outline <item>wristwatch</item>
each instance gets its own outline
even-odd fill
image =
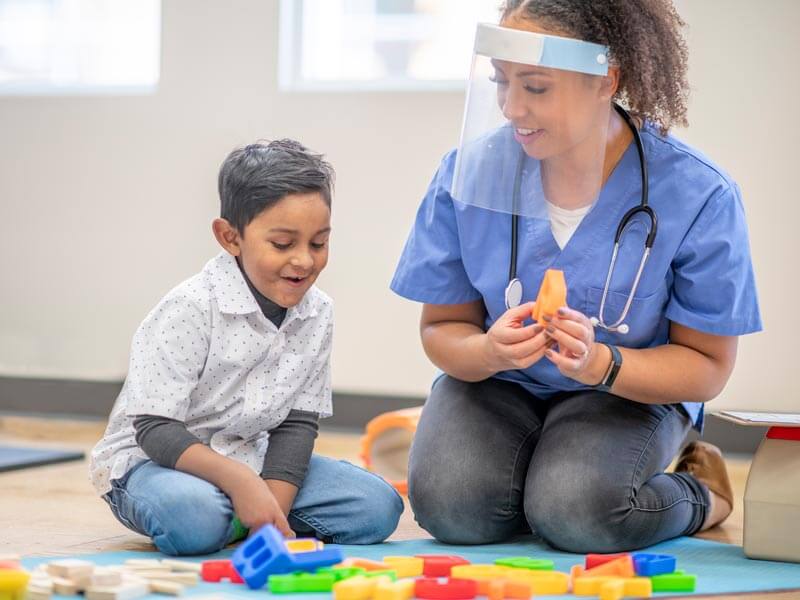
[[[610,392],[612,386],[619,373],[623,360],[620,351],[616,346],[609,344],[603,344],[608,347],[611,353],[611,362],[600,383],[593,387],[598,390],[605,392]]]

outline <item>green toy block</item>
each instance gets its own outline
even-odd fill
[[[232,521],[232,525],[233,531],[232,536],[229,542],[234,542],[243,539],[247,538],[249,533],[249,529],[243,526],[240,520],[234,514]]]
[[[686,574],[682,571],[677,571],[673,573],[657,575],[650,577],[652,584],[652,592],[694,592],[696,585],[696,575]]]
[[[301,572],[292,574],[276,575],[269,576],[267,585],[270,592],[278,594],[283,593],[328,592],[332,591],[333,586],[336,581],[333,573],[308,573]]]
[[[397,577],[396,570],[374,570],[372,571],[367,571],[362,575],[368,577],[388,576],[392,581],[396,581]]]
[[[494,560],[496,565],[509,567],[513,568],[535,570],[554,570],[554,561],[547,559],[538,559],[526,557],[506,557]]]
[[[359,567],[322,567],[316,570],[317,574],[329,573],[333,575],[336,582],[356,576],[366,574],[366,569]]]

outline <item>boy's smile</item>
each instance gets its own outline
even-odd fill
[[[330,209],[318,192],[311,193],[288,195],[256,216],[240,234],[223,219],[216,219],[214,223],[215,234],[227,251],[240,259],[242,267],[253,285],[261,294],[283,307],[288,308],[299,303],[328,262],[330,226]]]

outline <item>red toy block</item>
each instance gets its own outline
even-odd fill
[[[458,565],[469,565],[469,561],[461,557],[453,555],[416,555],[417,558],[422,558],[424,562],[423,573],[424,577],[449,577],[451,568]]]
[[[585,569],[588,570],[617,559],[629,555],[629,553],[619,553],[615,554],[587,554],[585,560]]]
[[[436,578],[423,577],[416,580],[415,585],[415,597],[426,600],[472,600],[477,594],[477,584],[474,580],[462,579],[450,579],[440,580]]]
[[[232,583],[245,583],[233,566],[231,560],[211,560],[202,562],[200,575],[203,581],[217,583],[224,579],[228,580]]]
[[[630,578],[635,576],[635,570],[632,555],[624,555],[590,569],[585,570],[582,577],[613,576],[625,578]]]
[[[769,439],[780,439],[785,440],[800,441],[800,427],[791,427],[773,426],[768,429],[766,436]]]

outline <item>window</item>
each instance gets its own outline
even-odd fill
[[[161,0],[0,0],[0,94],[143,93],[154,91],[159,81]]]
[[[281,0],[279,85],[283,90],[333,90],[462,89],[468,76],[476,23],[482,21],[497,22],[498,16],[498,0]]]

